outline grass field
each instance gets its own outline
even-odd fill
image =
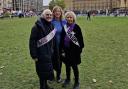
[[[116,17],[118,18],[110,17],[94,17],[91,21],[87,21],[85,17],[78,17],[77,22],[80,26],[82,29],[83,35],[84,37],[85,47],[81,56],[82,56],[82,62],[80,66],[79,64],[80,76],[80,89],[128,89],[128,24],[128,18],[126,17]],[[35,22],[36,18],[29,18],[21,19],[16,18],[12,19],[6,19],[0,20],[0,89],[38,89],[39,87],[38,78],[36,74],[35,69],[34,63],[31,59],[30,54],[29,56],[28,41],[29,37],[31,28]],[[55,81],[54,83],[50,85],[52,86],[56,89],[62,89],[61,84],[57,84]],[[63,80],[65,77],[65,67],[63,64],[62,75]],[[66,89],[72,89],[73,81],[73,73],[72,76],[72,84]],[[93,79],[96,79],[96,82],[93,81]]]

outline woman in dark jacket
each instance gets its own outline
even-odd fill
[[[64,44],[63,47],[65,54],[66,55],[62,54],[66,57],[65,58],[63,61],[65,63],[66,67],[66,78],[63,84],[63,87],[66,87],[70,82],[70,78],[71,66],[72,68],[74,73],[75,81],[73,89],[79,89],[79,75],[78,64],[82,63],[81,62],[81,58],[80,55],[82,51],[82,49],[84,46],[83,37],[81,32],[81,28],[75,23],[76,15],[75,16],[74,12],[70,11],[66,13],[65,16],[67,23],[64,27],[65,31],[64,42],[63,40]]]
[[[33,60],[35,60],[36,67],[36,71],[40,81],[40,89],[51,89],[53,88],[49,88],[47,84],[47,80],[52,80],[53,78],[53,68],[52,61],[51,57],[52,57],[55,45],[54,42],[54,36],[56,31],[55,30],[52,24],[51,23],[52,17],[52,13],[49,9],[45,9],[47,10],[44,10],[40,19],[36,21],[36,22],[32,29],[29,42],[30,54]]]

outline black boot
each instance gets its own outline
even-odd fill
[[[62,82],[61,75],[61,65],[63,64],[60,64],[60,67],[59,67],[57,72],[56,73],[57,77],[56,75],[56,79],[57,83],[58,83]]]
[[[46,89],[53,89],[55,88],[51,88],[50,85],[49,87],[47,83],[46,85]]]
[[[57,77],[57,83],[61,83],[62,81],[61,77]]]
[[[62,81],[60,74],[61,73],[57,73],[56,79],[57,83],[61,83]]]
[[[40,79],[40,89],[46,89],[46,84],[45,80]]]
[[[47,89],[55,89],[53,88],[52,88],[47,85],[46,88]]]
[[[80,89],[80,83],[79,82],[75,82],[73,88],[74,89]]]
[[[70,84],[70,80],[69,79],[65,79],[63,85],[62,83],[62,87],[64,87],[64,88],[68,86]]]

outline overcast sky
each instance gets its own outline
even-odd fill
[[[51,0],[43,0],[43,5],[48,5]]]

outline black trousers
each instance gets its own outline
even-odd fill
[[[40,89],[47,89],[47,80],[43,80],[40,78],[39,77],[40,83]]]
[[[74,75],[75,79],[75,82],[78,83],[79,81],[79,74],[78,65],[74,65],[72,66],[65,64],[66,66],[66,76],[67,78],[65,79],[70,80],[71,70],[72,67]]]
[[[42,62],[37,63],[39,62],[36,62],[36,70],[39,80],[40,85],[40,89],[48,89],[47,79],[48,80],[52,80],[53,78],[53,74],[51,72],[51,77],[48,73],[49,76],[43,77],[46,75],[43,75],[42,71],[43,73],[42,69],[42,65],[39,64]]]
[[[53,59],[53,67],[56,72],[56,78],[59,79],[61,74],[62,62],[62,60],[58,59]]]
[[[61,74],[62,62],[60,59],[59,64],[59,65],[56,71],[56,76],[59,80]]]
[[[43,79],[45,78],[41,75],[40,70],[36,69],[37,74],[39,79],[40,88],[38,89],[47,89],[47,80],[45,79]]]

